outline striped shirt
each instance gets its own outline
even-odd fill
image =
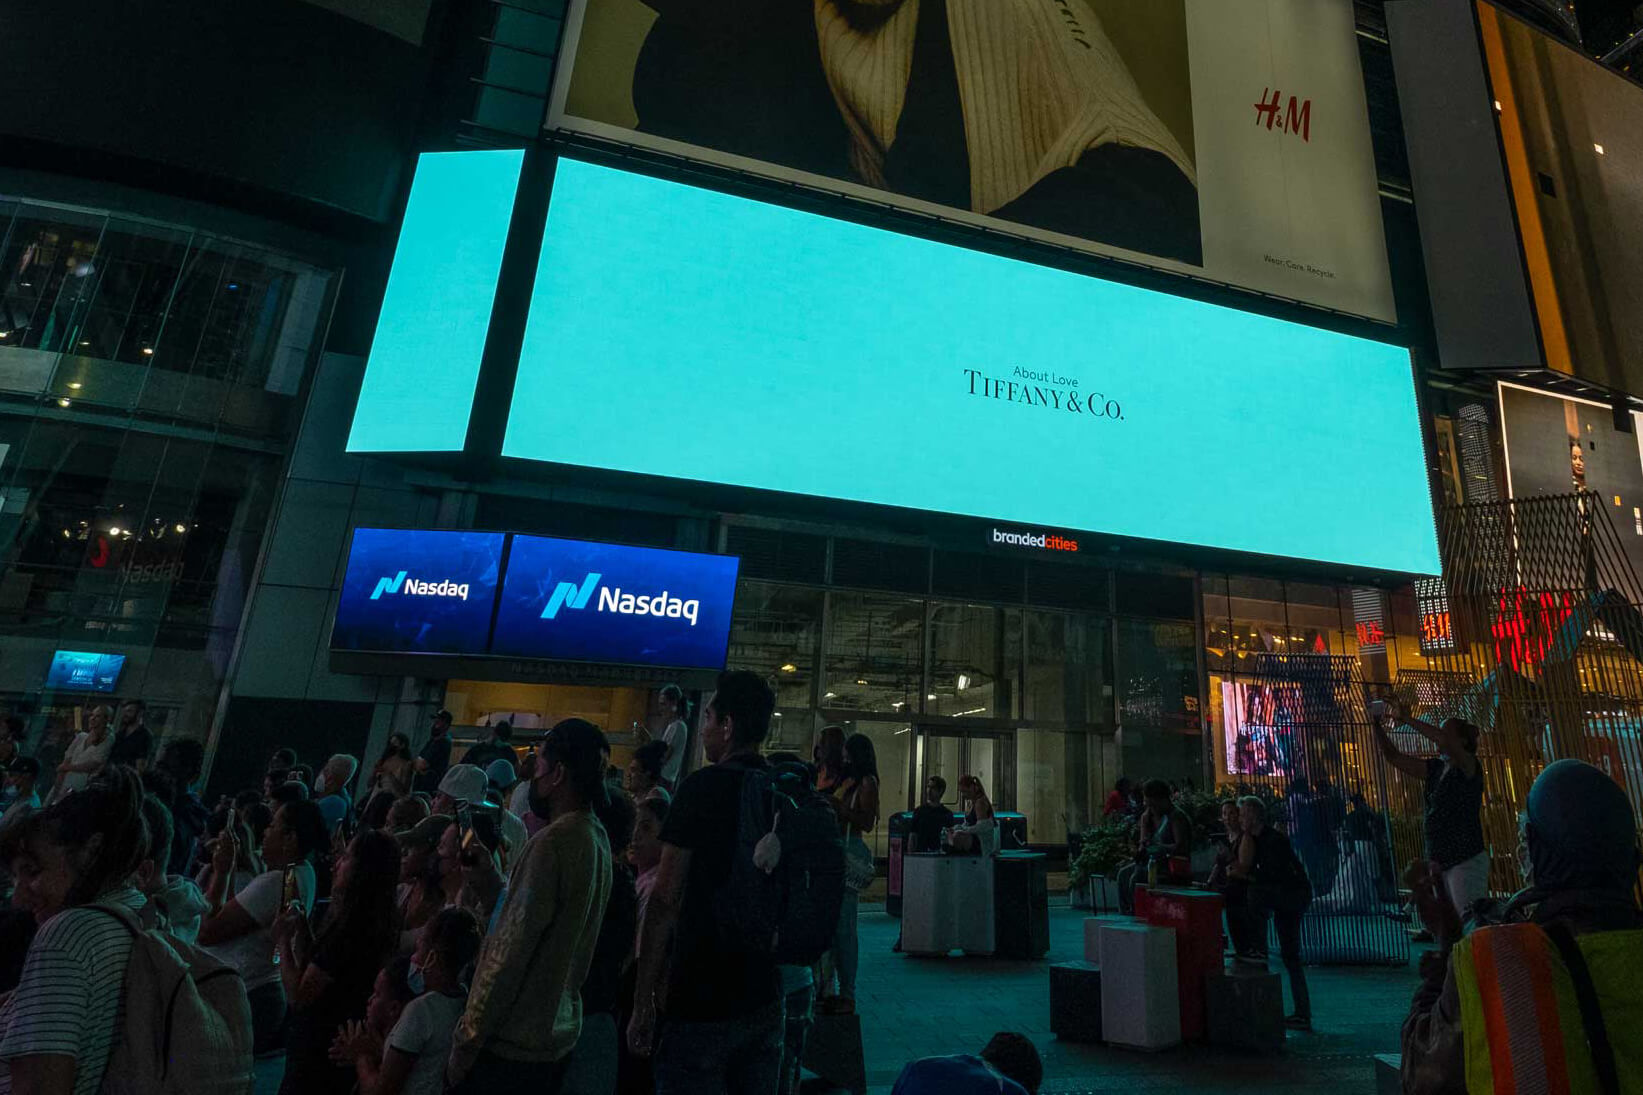
[[[53,1055],[73,1057],[78,1065],[72,1095],[92,1095],[100,1088],[119,1029],[122,1012],[124,976],[133,941],[127,927],[108,914],[78,906],[60,912],[40,928],[28,952],[18,987],[0,1008],[0,1061],[9,1062],[20,1057]],[[140,910],[145,900],[135,889],[125,889],[104,895],[102,901]],[[10,1067],[0,1069],[0,1095],[9,1095],[12,1089]]]

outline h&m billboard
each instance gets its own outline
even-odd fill
[[[1351,0],[715,0],[705,3],[652,0],[572,0],[548,126],[763,175],[985,228],[1086,250],[1381,321],[1396,321]]]

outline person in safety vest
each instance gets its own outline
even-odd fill
[[[1455,1092],[1558,1092],[1601,1095],[1643,1091],[1643,915],[1635,897],[1643,856],[1638,847],[1636,820],[1625,792],[1608,775],[1582,761],[1560,760],[1543,771],[1530,790],[1523,835],[1529,861],[1528,886],[1462,938],[1460,922],[1437,877],[1427,874],[1412,880],[1423,920],[1439,942],[1439,949],[1422,957],[1422,979],[1402,1031],[1404,1091],[1416,1095]]]

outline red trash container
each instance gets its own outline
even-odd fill
[[[1144,912],[1139,896],[1141,890],[1138,886],[1137,912],[1148,924],[1176,929],[1182,1037],[1188,1041],[1202,1041],[1207,1035],[1207,1014],[1204,985],[1205,975],[1223,967],[1221,920],[1223,902],[1220,894],[1208,891],[1159,888],[1148,893]]]

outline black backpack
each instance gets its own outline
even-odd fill
[[[728,950],[767,956],[779,964],[808,965],[818,960],[832,945],[845,892],[844,850],[839,820],[824,798],[811,787],[803,765],[771,768],[744,766],[735,851],[727,883],[716,892],[714,902],[720,944]],[[755,863],[755,851],[762,840],[772,833],[780,842],[780,858],[768,872]]]

